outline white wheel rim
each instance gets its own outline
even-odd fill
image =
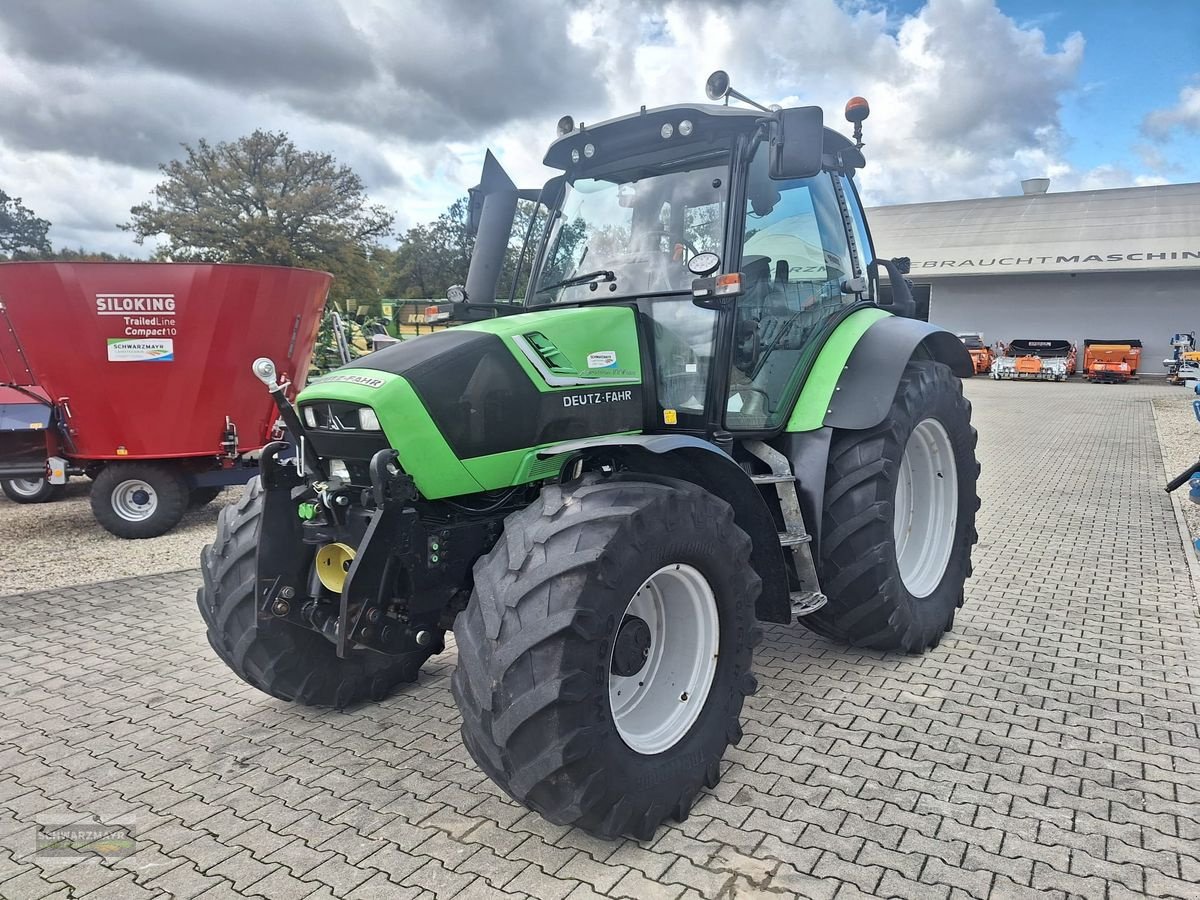
[[[148,483],[140,479],[128,479],[116,485],[111,494],[111,504],[113,509],[122,519],[132,522],[141,522],[152,516],[157,509],[158,499],[154,488]]]
[[[613,672],[613,653],[610,653],[609,678],[610,709],[619,735],[630,748],[643,755],[653,755],[671,748],[687,734],[704,707],[716,673],[720,632],[716,597],[706,578],[696,568],[682,563],[661,567],[645,581],[629,603],[621,620],[623,625],[629,616],[639,618],[649,627],[650,643],[643,667],[633,675],[623,676]]]
[[[909,437],[900,466],[895,495],[894,535],[897,563],[904,586],[914,597],[923,598],[933,593],[941,582],[951,558],[957,522],[958,486],[953,448],[945,428],[936,419],[928,418],[919,422]]]
[[[43,487],[44,479],[18,479],[9,479],[9,484],[13,492],[26,497],[33,496],[40,492]]]

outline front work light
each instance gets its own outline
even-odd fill
[[[664,123],[660,130],[661,137],[664,139],[668,139],[672,137],[674,130],[673,126],[669,123]]]
[[[687,137],[691,135],[693,131],[693,124],[690,120],[684,119],[679,123],[678,132],[682,137]]]

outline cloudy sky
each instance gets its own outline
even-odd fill
[[[288,131],[301,147],[330,151],[361,173],[373,199],[395,210],[399,228],[431,218],[476,180],[484,149],[491,146],[519,181],[538,185],[550,174],[539,162],[561,114],[590,122],[649,106],[703,98],[703,80],[713,68],[727,68],[737,88],[763,102],[822,105],[835,126],[846,98],[859,93],[871,101],[862,189],[871,204],[1014,194],[1021,178],[1048,175],[1054,191],[1200,180],[1200,5],[1192,0],[889,0],[440,0],[436,3],[393,0],[5,0],[0,26],[0,187],[52,222],[54,245],[145,255],[116,226],[156,183],[158,164],[179,155],[181,142],[232,140],[258,127]]]

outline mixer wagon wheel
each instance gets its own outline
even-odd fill
[[[190,491],[188,503],[190,509],[195,509],[202,508],[210,503],[218,497],[225,488],[221,486],[207,487],[194,488]]]
[[[163,534],[178,524],[187,509],[189,492],[184,475],[175,467],[166,463],[140,462],[117,462],[106,465],[95,477],[91,493],[91,505],[95,518],[109,532],[119,537],[130,539],[150,538]]]
[[[26,479],[7,479],[0,482],[0,488],[9,499],[17,503],[27,504],[48,502],[55,499],[62,493],[63,485],[50,484],[46,478],[28,478]]]

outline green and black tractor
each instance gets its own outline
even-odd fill
[[[765,623],[802,624],[828,639],[861,647],[917,654],[938,644],[963,601],[978,508],[976,438],[959,378],[972,375],[972,361],[956,336],[917,319],[902,259],[877,259],[855,185],[868,106],[858,97],[846,105],[854,139],[824,127],[821,108],[767,109],[735,92],[721,71],[708,80],[709,104],[676,104],[586,126],[564,117],[544,162],[560,173],[538,190],[519,190],[489,153],[470,205],[475,244],[466,286],[450,289],[456,327],[383,349],[318,379],[289,404],[268,358],[254,368],[275,398],[291,437],[264,449],[261,474],[238,504],[222,512],[215,542],[204,550],[198,602],[214,651],[246,682],[279,699],[336,708],[385,697],[455,639],[458,661],[451,682],[465,744],[480,768],[512,797],[551,820],[603,836],[648,838],[667,817],[684,818],[702,790],[716,785],[725,748],[740,739],[742,703],[754,692],[753,653]],[[517,275],[510,280],[513,221],[519,202],[537,205]]]

